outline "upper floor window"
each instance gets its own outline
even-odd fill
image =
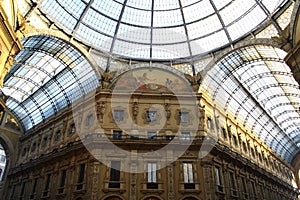
[[[254,159],[255,157],[255,152],[253,148],[251,148],[251,154]]]
[[[93,122],[94,118],[92,114],[90,115],[88,115],[86,119],[86,125],[89,126],[93,124]]]
[[[110,166],[111,164],[110,173],[109,184],[109,188],[120,188],[120,161],[111,161]]]
[[[70,124],[69,130],[69,134],[74,134],[76,131],[75,123],[71,123],[73,124]]]
[[[32,145],[31,150],[31,152],[33,152],[37,149],[36,148],[37,145],[35,141]]]
[[[113,133],[113,139],[122,139],[122,131],[114,130]]]
[[[235,180],[236,182],[235,178],[235,174],[232,172],[229,173],[230,181],[230,185],[232,190],[232,194],[230,195],[237,196],[236,184]]]
[[[23,182],[21,186],[20,195],[19,194],[21,200],[22,198],[23,200],[23,197],[25,189],[26,182]]]
[[[194,179],[193,172],[193,167],[192,163],[186,162],[184,162],[183,165],[183,175],[184,185],[184,189],[195,189]]]
[[[181,122],[185,123],[189,122],[189,112],[179,112],[180,123]]]
[[[42,142],[42,146],[44,149],[47,145],[48,141],[48,137],[47,136],[43,138]]]
[[[191,139],[190,132],[182,132],[181,135],[181,139],[184,141],[190,141]]]
[[[207,127],[209,130],[213,130],[214,128],[213,121],[209,116],[207,119]]]
[[[33,182],[32,191],[31,189],[30,199],[34,199],[34,196],[36,192],[37,182],[38,182],[38,178],[35,178]]]
[[[153,162],[149,162],[148,164],[147,162],[147,182],[157,182],[156,169],[157,171],[157,164]]]
[[[67,174],[66,170],[62,170],[61,172],[60,183],[58,191],[59,195],[60,194],[64,192],[64,190],[66,179],[66,172]]]
[[[252,181],[251,182],[252,195],[255,199],[257,197],[256,188],[255,183],[256,182]]]
[[[248,194],[246,181],[245,177],[241,177],[242,187],[242,191],[244,195],[244,198],[247,199],[248,199],[248,195],[247,192]]]
[[[247,152],[247,147],[245,142],[242,142],[242,144],[244,152],[248,153]]]
[[[76,190],[82,190],[83,188],[83,184],[85,172],[85,164],[83,163],[84,164],[80,164],[79,168],[78,173],[77,183]]]
[[[222,184],[223,186],[222,181],[221,172],[219,167],[215,167],[215,173],[216,183],[218,191],[223,192],[223,188]]]
[[[57,141],[60,139],[61,135],[61,131],[60,130],[56,131],[56,132],[54,136],[54,140]]]
[[[236,136],[234,135],[232,136],[234,145],[237,146],[238,145],[238,141]]]
[[[153,162],[148,162],[147,165],[147,189],[158,189],[157,178],[157,163]]]
[[[48,174],[46,178],[46,181],[44,190],[43,194],[44,198],[46,196],[48,196],[48,194],[50,186],[51,174]]]
[[[228,134],[230,138],[232,134],[231,130],[231,126],[230,124],[227,128]]]
[[[148,132],[148,139],[155,140],[157,139],[157,133],[155,132],[150,132],[152,131]]]
[[[119,122],[124,120],[124,110],[114,110],[113,116],[114,120],[114,121]]]
[[[227,137],[227,133],[225,128],[223,126],[222,129],[222,136],[225,140]]]
[[[262,157],[260,153],[258,154],[259,160],[261,163],[262,161]]]
[[[157,112],[155,111],[147,111],[146,114],[146,118],[147,122],[153,122],[157,120]]]

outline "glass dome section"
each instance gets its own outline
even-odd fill
[[[70,45],[56,38],[45,36],[35,36],[24,39],[23,43],[24,49],[16,56],[16,60],[9,73],[6,75],[3,88],[1,89],[5,95],[9,96],[6,103],[7,107],[16,115],[26,131],[57,112],[61,109],[69,105],[75,100],[99,86],[98,80],[94,72],[92,67],[84,57],[75,49]]]
[[[289,68],[283,61],[286,53],[278,49],[269,46],[257,45],[242,48],[229,54],[216,64],[212,70],[208,72],[203,82],[200,90],[204,93],[208,93],[213,99],[216,105],[226,112],[231,114],[245,126],[250,128],[252,132],[258,135],[264,142],[285,159],[290,162],[299,151],[300,143],[300,117],[299,113],[300,101],[300,92],[298,83],[295,81]]]
[[[263,25],[273,23],[272,16],[289,1],[285,0],[173,0],[79,0],[75,1],[69,0],[47,0],[39,2],[39,10],[66,32],[72,36],[96,49],[104,51],[118,57],[148,60],[164,60],[183,59],[190,58],[197,55],[205,54],[230,44],[247,35]]]

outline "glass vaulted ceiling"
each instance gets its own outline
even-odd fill
[[[201,55],[230,44],[253,31],[261,25],[266,25],[275,21],[271,18],[288,0],[75,0],[45,0],[43,1],[37,1],[39,5],[39,10],[59,26],[66,32],[72,36],[97,49],[103,50],[117,56],[149,60],[170,60],[180,58],[190,58],[196,55]]]
[[[283,60],[286,54],[281,50],[268,46],[259,45],[242,48],[229,54],[219,62],[216,65],[207,75],[201,87],[201,91],[209,94],[217,106],[226,113],[230,113],[240,122],[245,126],[249,127],[255,133],[270,147],[289,162],[290,162],[295,154],[299,152],[300,142],[300,117],[299,113],[300,97],[299,85],[294,79],[290,70]]]
[[[88,62],[76,49],[64,42],[58,39],[46,36],[33,36],[23,40],[23,45],[24,49],[15,57],[15,62],[10,71],[5,78],[2,90],[8,97],[6,104],[9,109],[14,112],[22,124],[25,130],[27,130],[41,122],[61,109],[69,105],[75,100],[99,86],[98,80],[91,66]]]

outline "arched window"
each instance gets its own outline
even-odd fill
[[[199,200],[193,197],[187,197],[182,200]]]
[[[109,197],[104,200],[123,200],[121,198],[114,196],[113,197]]]
[[[144,200],[161,200],[159,198],[155,197],[149,197]]]

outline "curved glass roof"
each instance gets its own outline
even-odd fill
[[[190,58],[197,55],[206,54],[215,50],[233,43],[245,36],[250,34],[261,26],[266,26],[271,23],[279,30],[281,29],[277,23],[273,18],[274,14],[289,1],[285,0],[75,0],[44,0],[39,2],[39,9],[44,15],[67,33],[86,44],[114,55],[128,58],[148,60],[168,60]]]
[[[283,61],[286,53],[278,49],[268,46],[258,45],[260,46],[253,46],[245,47],[231,53],[221,60],[206,76],[200,90],[209,93],[216,105],[222,109],[235,117],[252,131],[276,152],[289,162],[290,162],[295,154],[299,152],[300,142],[300,117],[299,113],[300,99],[300,92],[298,83],[295,81],[289,68]]]
[[[5,95],[9,96],[6,103],[7,107],[16,115],[26,130],[41,122],[61,109],[69,105],[75,100],[99,86],[98,80],[91,66],[85,58],[75,49],[70,45],[56,38],[45,36],[35,36],[24,39],[23,44],[24,49],[15,57],[15,62],[10,71],[6,76],[4,81],[4,85],[2,89]]]

